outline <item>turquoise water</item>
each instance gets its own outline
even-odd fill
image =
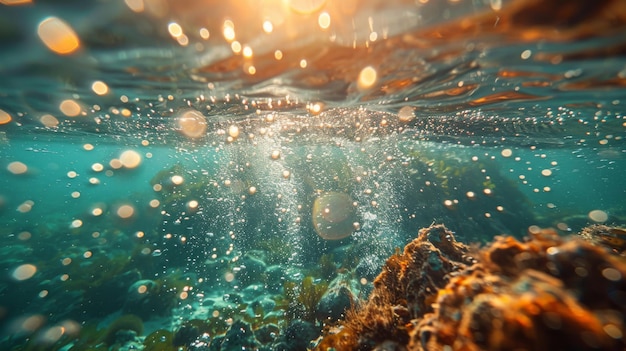
[[[2,349],[116,349],[181,347],[192,350],[232,349],[218,341],[233,323],[241,321],[253,327],[256,341],[244,348],[303,350],[347,306],[336,300],[334,310],[308,309],[299,297],[308,285],[345,284],[356,298],[365,299],[385,259],[414,238],[419,228],[442,222],[463,242],[485,244],[496,235],[525,236],[530,226],[551,227],[568,236],[591,224],[625,225],[626,159],[624,109],[626,66],[622,21],[603,28],[605,12],[624,13],[620,2],[607,2],[599,12],[580,10],[581,17],[555,12],[552,20],[530,19],[524,15],[534,3],[493,2],[360,3],[350,10],[334,2],[269,2],[259,5],[257,16],[238,3],[112,1],[87,3],[44,1],[0,8],[0,268],[0,344]],[[111,322],[126,314],[137,315],[144,327],[118,328],[128,332],[107,336]],[[299,322],[308,326],[302,340],[292,336]],[[62,38],[47,42],[46,35],[57,30]],[[56,27],[40,27],[51,19]]]

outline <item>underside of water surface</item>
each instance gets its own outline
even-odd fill
[[[563,237],[577,235],[585,226],[601,224],[616,227],[626,225],[626,119],[626,5],[623,1],[377,0],[267,0],[261,1],[157,0],[54,1],[0,0],[0,348],[10,350],[306,350],[323,331],[340,324],[345,312],[367,299],[386,260],[415,238],[419,229],[443,223],[458,241],[470,246],[485,245],[501,234],[522,239],[539,228],[550,228]],[[616,252],[626,248],[624,231],[614,231],[602,237]]]

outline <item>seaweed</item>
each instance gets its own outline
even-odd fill
[[[145,338],[144,343],[144,351],[173,351],[177,350],[177,349],[173,342],[174,338],[173,332],[163,329],[159,329],[150,334]]]
[[[284,285],[284,293],[286,298],[289,303],[289,308],[287,311],[287,317],[290,319],[299,318],[306,321],[315,322],[315,314],[317,306],[322,297],[328,288],[328,283],[324,282],[314,283],[314,280],[312,276],[307,276],[301,281],[299,285],[295,282],[286,282]]]
[[[260,250],[267,252],[267,257],[266,262],[268,265],[281,264],[288,261],[294,251],[293,245],[283,237],[277,236],[272,236],[266,235],[259,241],[257,245]]]
[[[337,273],[337,267],[334,261],[334,254],[322,254],[319,259],[317,269],[320,275],[324,279],[331,280]]]
[[[104,343],[109,346],[115,344],[116,340],[116,335],[119,331],[126,330],[134,331],[137,335],[141,335],[144,329],[143,322],[141,318],[135,315],[131,314],[127,314],[119,317],[109,325],[104,334],[101,336],[100,341]]]
[[[22,338],[14,339],[10,338],[1,342],[0,343],[0,348],[8,347],[9,350],[14,351],[56,351],[64,349],[72,342],[76,339],[76,335],[71,335],[65,334],[53,343],[47,342],[46,340],[42,340],[41,335],[43,331],[40,330],[29,338],[25,343]],[[16,341],[21,343],[19,345],[15,345]],[[15,346],[8,346],[12,344]]]
[[[118,343],[119,331],[131,331],[137,335],[141,335],[144,329],[143,320],[138,316],[130,314],[120,316],[116,319],[108,326],[104,328],[98,329],[96,323],[91,323],[87,324],[80,330],[79,337],[75,339],[73,344],[69,351],[107,350]]]

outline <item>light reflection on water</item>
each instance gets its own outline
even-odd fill
[[[535,1],[479,3],[475,2],[283,1],[217,3],[213,2],[128,0],[103,4],[38,2],[34,5],[3,6],[0,16],[0,148],[0,217],[4,247],[0,266],[12,276],[0,282],[4,301],[17,301],[25,294],[28,302],[0,305],[0,320],[6,333],[29,334],[39,329],[43,344],[63,341],[59,326],[73,331],[75,321],[100,320],[120,311],[136,314],[171,331],[181,327],[176,316],[214,318],[218,332],[238,318],[257,324],[254,318],[222,306],[237,295],[243,308],[272,299],[273,322],[283,329],[291,318],[312,318],[310,313],[285,306],[288,284],[312,277],[321,282],[348,274],[364,297],[385,258],[414,237],[417,228],[443,222],[465,242],[486,242],[498,234],[524,235],[529,225],[554,226],[564,234],[574,232],[590,222],[624,223],[624,135],[623,103],[626,62],[623,55],[624,6],[618,1],[607,1],[590,6],[578,1],[566,9]],[[140,295],[153,288],[153,302],[168,306],[163,313],[151,313],[131,304],[136,288]],[[71,299],[68,309],[61,311],[54,306]],[[247,295],[252,288],[264,291],[263,297]],[[314,205],[318,199],[336,199],[323,206]]]

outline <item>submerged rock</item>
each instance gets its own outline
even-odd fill
[[[318,320],[324,320],[328,319],[333,320],[337,320],[343,317],[345,311],[351,306],[352,298],[353,300],[352,294],[348,288],[344,286],[342,286],[335,289],[329,289],[322,297],[317,305],[315,313]]]
[[[276,339],[280,332],[280,328],[275,324],[270,323],[261,326],[256,330],[254,332],[256,338],[260,343],[264,344],[268,344],[272,342]]]
[[[238,268],[236,277],[241,283],[246,286],[250,284],[262,282],[267,267],[261,256],[257,251],[253,253],[246,253],[240,261],[240,264]]]
[[[250,325],[242,321],[235,321],[230,327],[219,344],[219,350],[223,351],[236,350],[255,350],[259,348],[259,344],[255,337]],[[216,344],[217,338],[212,345]]]
[[[358,291],[358,288],[353,287],[352,280],[348,274],[339,274],[329,285],[328,289],[324,293],[317,305],[315,311],[315,316],[317,320],[322,321],[330,320],[335,321],[344,317],[345,313],[354,303],[356,296],[352,291]]]
[[[166,294],[156,281],[145,279],[137,281],[129,286],[122,310],[126,313],[131,313],[147,319],[154,315],[167,315],[170,313],[171,303],[171,294]]]
[[[604,225],[593,225],[583,229],[580,234],[584,238],[592,242],[597,245],[603,246],[615,253],[623,256],[626,251],[626,228],[611,227]]]
[[[267,267],[265,274],[265,279],[266,287],[269,292],[276,293],[280,292],[283,286],[283,283],[285,280],[286,271],[282,266],[278,265],[274,265]]]
[[[313,323],[299,319],[292,320],[285,330],[279,342],[272,347],[276,350],[285,351],[292,351],[305,350],[309,349],[309,342],[319,335],[319,329]]]
[[[578,237],[561,238],[550,230],[534,230],[526,241],[521,242],[511,237],[497,237],[495,242],[470,256],[468,247],[455,241],[453,234],[443,226],[439,225],[421,230],[417,239],[406,246],[404,252],[391,257],[374,283],[375,287],[368,301],[358,308],[349,312],[341,327],[327,330],[315,350],[589,350],[593,349],[620,350],[625,349],[626,321],[626,264],[623,259]]]

